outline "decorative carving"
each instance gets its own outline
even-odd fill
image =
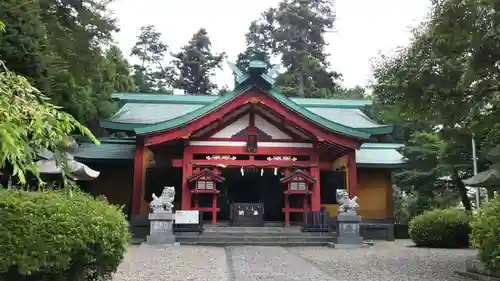
[[[153,200],[150,202],[150,206],[154,214],[155,213],[171,213],[172,211],[173,205],[172,203],[174,199],[175,195],[175,188],[172,186],[166,186],[163,190],[161,195],[158,197],[153,193],[152,198],[153,196]]]
[[[274,156],[270,157],[265,158],[269,161],[296,161],[297,159],[296,157],[288,156]]]
[[[338,210],[340,214],[342,213],[353,214],[357,215],[359,207],[358,200],[357,196],[355,196],[351,199],[350,200],[346,190],[337,190],[337,200],[340,205]]]
[[[206,156],[206,159],[209,160],[236,160],[237,158],[236,156],[226,155],[214,155],[210,156]]]
[[[254,97],[252,97],[248,99],[244,102],[247,103],[255,104],[258,103],[263,103],[263,102],[260,98]]]

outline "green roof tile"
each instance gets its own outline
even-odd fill
[[[135,144],[123,143],[111,143],[101,142],[100,146],[92,143],[81,143],[78,148],[71,151],[71,153],[76,159],[84,162],[91,160],[130,160],[134,159],[135,148]]]
[[[364,143],[361,147],[356,153],[356,159],[357,167],[376,168],[398,168],[403,167],[406,163],[405,157],[396,150],[404,146],[400,144],[392,144],[370,143]]]

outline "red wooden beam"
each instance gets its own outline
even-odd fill
[[[193,165],[204,166],[231,165],[240,166],[246,166],[248,167],[253,165],[257,167],[263,168],[264,166],[275,167],[287,166],[290,167],[307,167],[318,166],[318,164],[311,161],[283,161],[253,160],[192,160],[190,161]]]
[[[165,142],[175,139],[189,139],[192,133],[214,122],[223,117],[226,113],[234,110],[240,106],[247,103],[258,103],[279,114],[285,117],[286,121],[293,123],[314,135],[320,140],[327,140],[338,144],[344,146],[352,148],[359,148],[361,144],[361,140],[354,138],[333,133],[303,118],[303,117],[287,108],[257,87],[252,87],[234,99],[216,109],[202,118],[194,120],[182,127],[169,130],[149,136],[146,143],[147,146]]]
[[[205,154],[236,155],[273,155],[277,156],[310,155],[314,152],[314,148],[301,148],[279,147],[259,147],[258,151],[254,153],[247,152],[245,146],[230,146],[232,147],[224,146],[189,146],[191,154]]]
[[[347,157],[348,179],[348,183],[349,187],[348,188],[349,198],[354,198],[352,197],[357,196],[357,179],[356,158],[356,150],[352,150],[348,152]]]
[[[133,179],[132,202],[132,206],[131,215],[136,216],[140,215],[141,204],[142,196],[143,166],[145,146],[144,146],[142,138],[138,138],[136,144],[136,148],[134,156],[134,175]]]

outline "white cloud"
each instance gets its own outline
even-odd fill
[[[119,21],[121,31],[116,36],[117,42],[128,56],[142,25],[153,24],[163,35],[163,41],[171,47],[170,51],[176,51],[190,39],[199,28],[205,27],[210,35],[214,52],[226,52],[230,61],[235,61],[237,56],[245,47],[244,36],[251,21],[257,19],[261,12],[272,6],[276,6],[279,0],[255,0],[251,1],[235,0],[186,0],[182,1],[166,0],[118,0],[112,7]],[[330,45],[328,49],[333,69],[343,74],[345,86],[366,85],[371,77],[371,58],[376,57],[380,51],[385,52],[407,43],[410,36],[410,30],[420,22],[426,14],[429,0],[337,0],[335,5],[337,17],[335,32],[327,35],[326,38]],[[216,74],[214,82],[231,86],[233,79],[229,68],[224,64],[224,69]]]

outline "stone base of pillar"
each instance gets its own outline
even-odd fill
[[[146,242],[148,244],[154,245],[167,244],[175,244],[175,237],[173,233],[173,224],[174,214],[171,212],[166,212],[164,213],[149,213],[150,229],[150,233],[147,237]]]
[[[347,213],[340,213],[337,217],[337,228],[335,240],[335,248],[359,248],[364,247],[363,239],[360,234],[360,226],[361,218],[359,215]]]

